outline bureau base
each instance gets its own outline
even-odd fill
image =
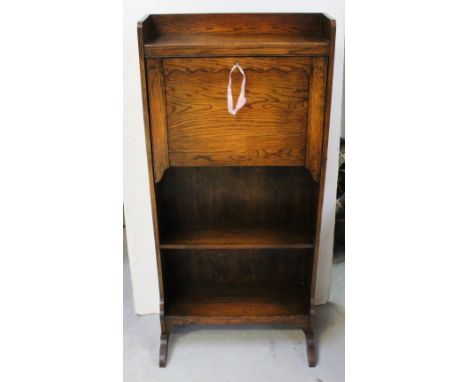
[[[315,301],[328,143],[336,22],[325,14],[244,14],[148,15],[138,23],[138,35],[141,81],[152,217],[158,276],[161,326],[160,365],[166,366],[170,331],[176,326],[203,324],[225,325],[256,324],[301,329],[305,332],[309,366],[317,364],[314,342]],[[233,114],[233,98],[244,102]]]

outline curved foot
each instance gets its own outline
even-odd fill
[[[308,333],[306,331],[305,335],[306,339],[307,351],[309,367],[315,367],[317,361],[315,347],[314,335],[312,331]]]
[[[161,367],[165,367],[167,362],[168,346],[168,338],[169,336],[165,334],[161,334],[160,341],[159,363],[160,368]]]

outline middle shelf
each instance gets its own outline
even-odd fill
[[[160,249],[264,249],[309,249],[314,247],[313,240],[313,232],[309,226],[298,224],[277,224],[251,223],[235,224],[223,223],[219,225],[211,225],[201,224],[197,222],[187,222],[187,223],[173,227],[164,232],[161,238]]]

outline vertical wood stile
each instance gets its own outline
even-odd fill
[[[311,172],[312,176],[317,183],[319,181],[322,152],[324,114],[325,102],[327,67],[327,57],[312,57],[311,62],[312,70],[310,78],[309,99],[308,129],[306,151],[306,166]]]
[[[164,172],[169,166],[167,131],[166,109],[164,89],[163,64],[161,59],[147,59],[146,61],[149,102],[149,116],[153,148],[153,157],[155,181],[160,182]]]

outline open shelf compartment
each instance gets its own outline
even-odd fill
[[[166,315],[171,316],[227,317],[276,316],[298,316],[308,314],[308,287],[310,283],[310,272],[314,253],[306,249],[270,250],[214,250],[162,250],[162,264],[166,275],[170,275],[165,280],[165,293]]]
[[[312,273],[314,250],[314,222],[317,187],[308,170],[302,167],[266,167],[172,167],[167,170],[162,179],[155,187],[157,204],[161,257],[164,279],[164,298],[167,317],[303,317],[308,314],[310,280]]]
[[[314,248],[315,223],[313,218],[317,187],[309,172],[302,167],[179,167],[168,169],[160,183],[156,184],[157,204],[160,240],[161,249],[258,248]]]

